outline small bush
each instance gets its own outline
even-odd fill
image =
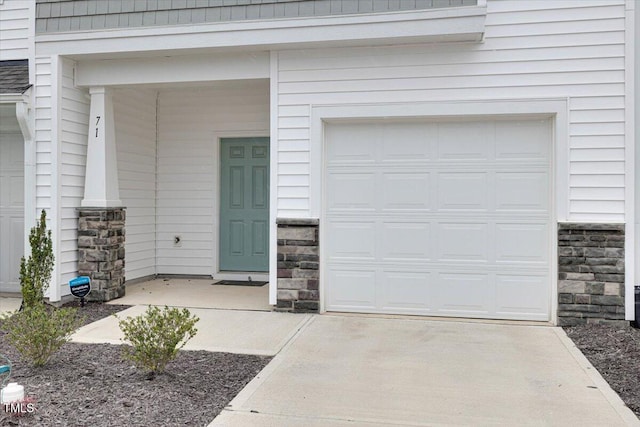
[[[16,348],[23,358],[29,361],[36,366],[42,366],[50,359],[52,355],[60,349],[63,344],[67,342],[74,331],[82,322],[82,318],[78,316],[76,308],[62,308],[56,309],[41,302],[33,305],[24,307],[22,311],[3,316],[2,329],[6,331],[8,341]]]
[[[23,298],[23,307],[30,307],[43,302],[45,293],[49,286],[50,281],[55,259],[53,253],[51,231],[46,229],[46,212],[42,210],[40,218],[36,226],[32,228],[29,236],[29,240],[31,248],[31,254],[27,260],[22,256],[20,268],[20,276],[21,290]]]
[[[183,347],[197,332],[195,325],[200,319],[196,316],[192,316],[188,309],[169,308],[165,306],[162,312],[158,307],[150,306],[144,314],[134,318],[129,317],[125,320],[120,320],[119,325],[124,335],[124,340],[132,345],[123,347],[123,356],[132,361],[139,368],[144,369],[151,374],[162,373],[168,363],[176,357],[179,349]]]

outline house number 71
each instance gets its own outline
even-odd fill
[[[101,116],[96,116],[97,120],[96,121],[96,130],[95,128],[96,134],[96,139],[98,136],[98,131],[99,133],[98,124],[100,120]]]

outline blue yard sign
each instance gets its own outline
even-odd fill
[[[81,298],[81,304],[83,307],[85,302],[84,297],[90,292],[91,288],[91,279],[87,276],[80,276],[73,279],[69,282],[70,289],[72,294],[76,297]]]

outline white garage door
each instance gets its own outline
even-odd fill
[[[15,116],[15,106],[11,104],[11,111],[5,105],[0,112],[0,160],[0,292],[16,292],[20,290],[19,279],[19,273],[20,259],[23,254],[24,213],[23,202],[24,187],[23,180],[24,170],[23,149],[24,143]]]
[[[331,123],[325,128],[326,156],[324,207],[325,308],[330,311],[345,311],[509,319],[550,320],[550,183],[551,125],[549,120],[525,120]]]

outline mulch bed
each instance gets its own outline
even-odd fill
[[[10,357],[13,367],[10,382],[17,382],[25,387],[25,394],[35,400],[36,412],[17,417],[0,411],[0,425],[43,426],[207,426],[238,392],[270,361],[269,357],[200,351],[180,351],[178,357],[167,366],[167,371],[152,379],[121,357],[121,347],[117,345],[66,343],[43,368],[35,368],[22,361],[19,355],[4,338],[4,333],[0,331],[0,354]],[[92,303],[83,308],[86,324],[129,307]]]
[[[629,327],[622,328],[606,325],[591,324],[564,328],[567,334],[581,351],[631,410],[640,418],[640,329]]]

